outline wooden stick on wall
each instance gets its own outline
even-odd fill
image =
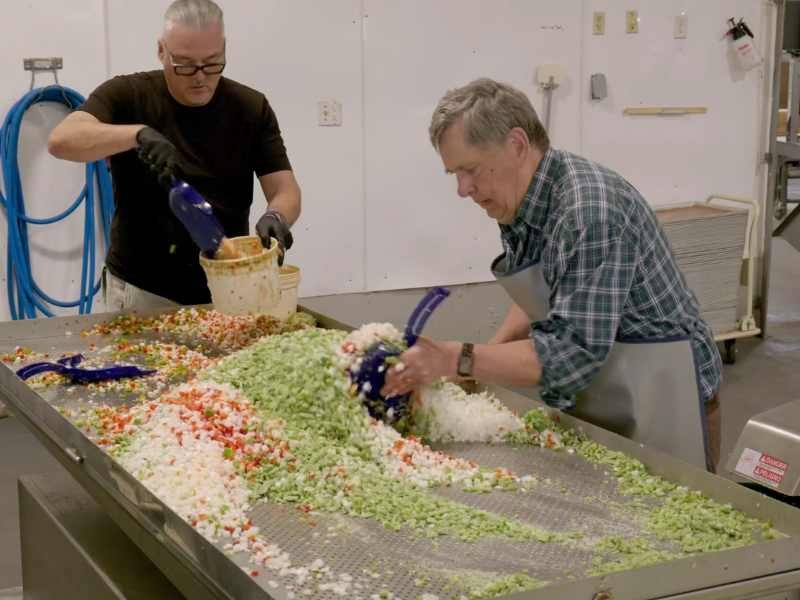
[[[701,106],[691,106],[687,107],[673,106],[654,106],[652,107],[628,107],[624,109],[623,114],[630,116],[655,115],[673,115],[696,114],[703,114],[708,112],[707,107]]]

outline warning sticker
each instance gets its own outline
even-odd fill
[[[778,488],[782,481],[788,468],[788,464],[781,460],[768,454],[757,451],[749,448],[745,448],[736,466],[736,472],[765,484],[774,488]]]

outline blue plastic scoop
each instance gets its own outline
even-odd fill
[[[157,371],[153,369],[144,369],[131,365],[115,365],[98,369],[88,369],[76,367],[84,358],[82,354],[77,354],[59,359],[55,362],[40,362],[31,364],[19,369],[16,373],[21,379],[25,380],[35,375],[45,372],[54,372],[69,377],[73,383],[90,383],[107,380],[112,380],[149,375]]]
[[[365,404],[373,417],[389,422],[394,422],[406,415],[409,407],[410,394],[388,398],[381,396],[380,391],[384,385],[387,371],[393,358],[402,354],[403,349],[391,343],[382,341],[366,351],[358,369],[350,374],[351,380],[363,395]],[[425,325],[432,313],[444,299],[450,295],[450,291],[442,287],[437,287],[430,290],[420,301],[412,313],[406,325],[404,336],[404,341],[409,348],[415,344]]]
[[[181,222],[187,230],[195,243],[203,253],[210,257],[221,258],[236,258],[239,254],[233,246],[226,243],[227,239],[221,225],[214,214],[211,205],[190,185],[183,181],[173,178],[173,185],[169,194],[169,204],[173,213]]]

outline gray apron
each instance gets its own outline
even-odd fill
[[[586,421],[662,451],[702,468],[707,468],[705,445],[707,435],[695,364],[689,338],[678,338],[669,340],[615,341],[604,363],[588,387],[576,395],[576,407],[570,413]],[[492,264],[492,272],[511,298],[533,321],[546,319],[549,313],[550,288],[545,281],[541,265],[535,262],[509,271],[505,263],[505,255],[500,255]]]

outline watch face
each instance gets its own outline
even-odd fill
[[[470,376],[472,373],[472,357],[465,357],[462,359],[461,370],[461,375],[466,376]]]

